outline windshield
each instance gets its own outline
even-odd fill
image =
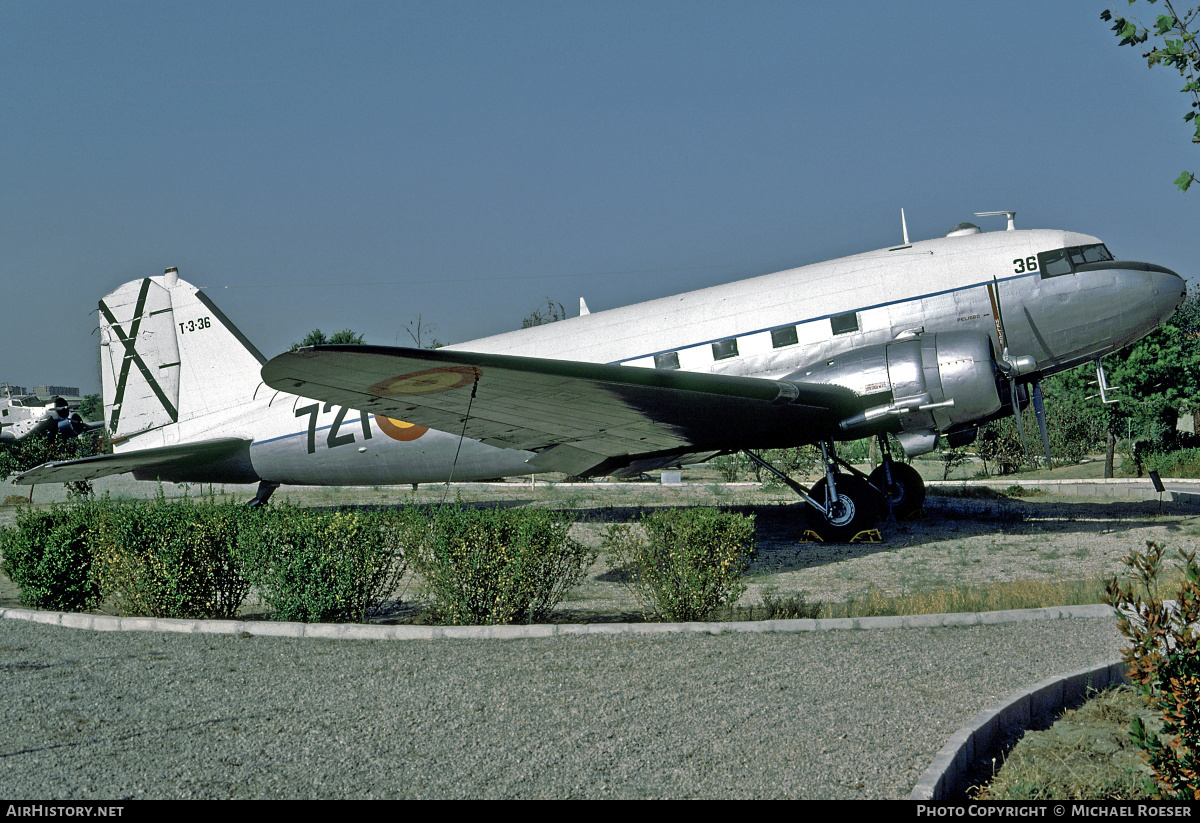
[[[1037,256],[1042,278],[1047,278],[1074,273],[1077,268],[1086,264],[1100,262],[1111,261],[1115,259],[1103,243],[1083,246],[1070,247],[1041,253]]]

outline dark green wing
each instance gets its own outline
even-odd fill
[[[858,411],[861,403],[852,391],[838,386],[798,384],[765,379],[459,351],[357,346],[318,346],[278,355],[263,366],[262,379],[272,388],[469,437],[490,445],[539,452],[530,463],[538,468],[580,474],[633,457],[770,447],[814,442],[837,433],[838,422]]]

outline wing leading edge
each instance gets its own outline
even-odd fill
[[[529,463],[540,469],[585,475],[652,456],[802,444],[835,435],[840,421],[861,410],[857,394],[840,386],[801,384],[764,379],[481,353],[355,345],[313,347],[279,355],[262,367],[263,382],[275,389],[463,435],[494,446],[539,452]]]

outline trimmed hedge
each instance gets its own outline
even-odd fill
[[[422,579],[423,590],[432,600],[433,616],[440,622],[454,624],[530,623],[544,620],[570,587],[578,583],[599,554],[569,537],[570,520],[561,514],[543,509],[478,509],[447,505],[434,510],[420,544],[410,559]]]
[[[232,503],[165,502],[161,497],[157,500],[94,504],[101,515],[92,549],[93,575],[107,603],[120,614],[173,618],[224,619],[234,617],[250,588],[235,552],[241,522],[254,516],[254,510]]]
[[[627,569],[630,575],[630,587],[641,600],[667,621],[692,621],[706,619],[718,607],[735,603],[748,587],[741,579],[755,552],[754,517],[707,508],[658,510],[643,516],[640,524],[643,538],[634,525],[618,524],[607,528],[603,541],[604,550]]]
[[[101,601],[101,593],[92,573],[92,547],[99,527],[100,505],[92,503],[82,503],[77,505],[41,511],[23,509],[18,514],[15,528],[0,529],[0,568],[20,589],[20,603],[31,608],[59,611],[84,611],[94,608]]]
[[[377,612],[396,589],[406,569],[406,550],[424,531],[425,517],[415,509],[372,511],[346,510],[328,513],[286,506],[257,510],[257,516],[242,520],[237,552],[245,574],[273,613],[273,619],[284,621],[319,622],[361,621]]]
[[[3,570],[21,589],[22,603],[37,608],[79,612],[103,604],[117,614],[180,618],[234,618],[252,586],[272,612],[273,619],[304,622],[361,620],[378,613],[400,585],[410,558],[432,603],[433,618],[444,623],[502,623],[544,620],[570,587],[576,585],[598,554],[568,537],[570,521],[559,514],[539,509],[470,509],[458,505],[421,509],[316,511],[287,505],[253,509],[240,504],[165,500],[117,502],[106,499],[20,512],[16,528],[0,530]]]

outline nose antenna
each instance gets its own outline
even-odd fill
[[[1000,216],[1002,215],[1007,217],[1007,231],[1015,231],[1015,211],[987,211],[989,212],[975,213],[975,216],[979,217],[988,216]]]

